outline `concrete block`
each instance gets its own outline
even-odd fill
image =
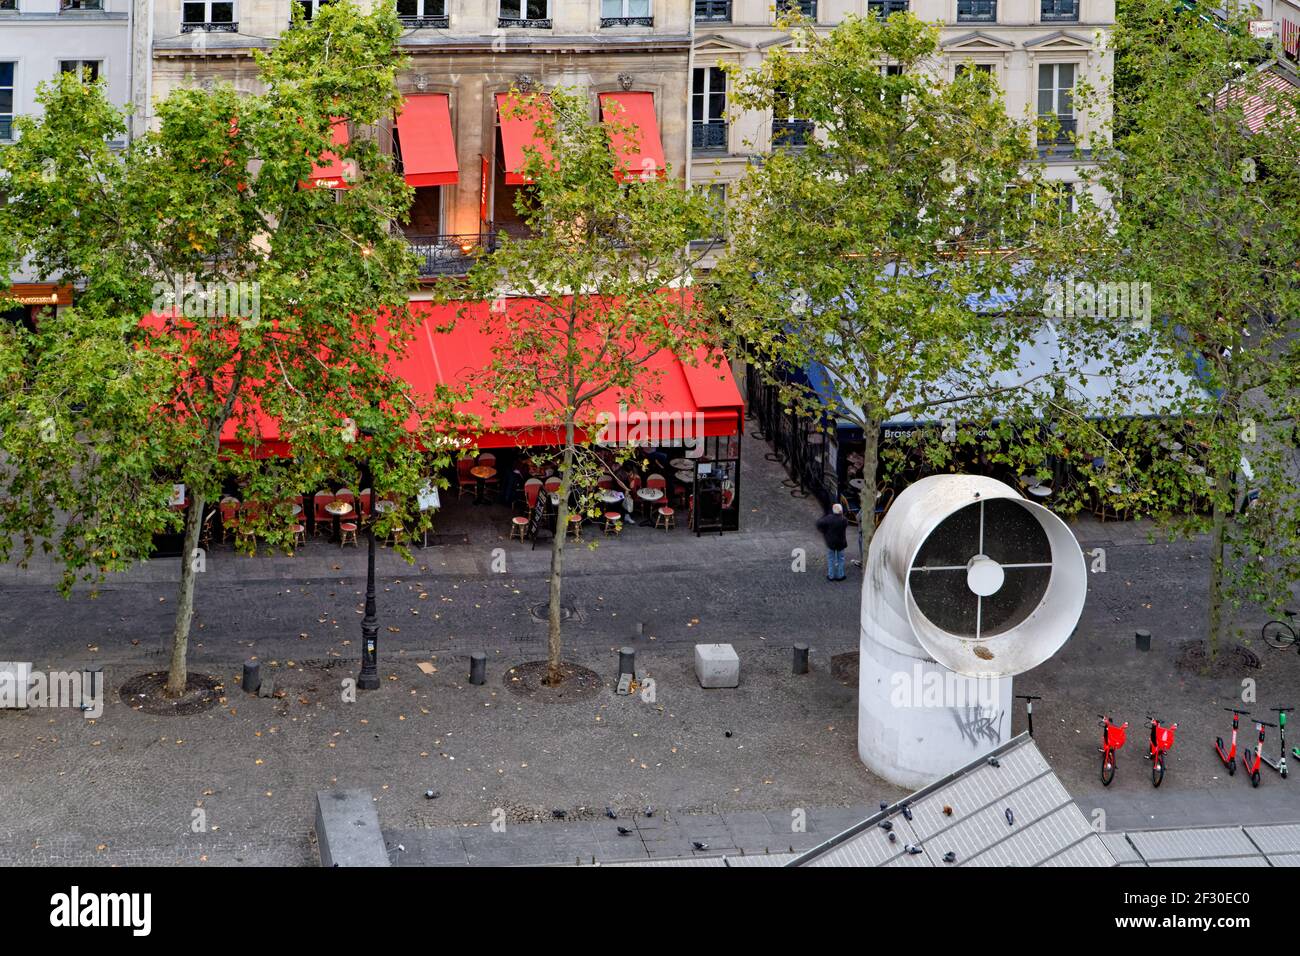
[[[364,790],[317,791],[316,831],[322,867],[390,866],[390,862],[371,794]]]
[[[740,665],[739,658],[731,644],[696,644],[695,649],[695,667],[698,680],[703,688],[735,688],[739,685]]]

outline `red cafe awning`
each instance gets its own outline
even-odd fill
[[[304,188],[346,189],[351,187],[346,172],[346,163],[336,154],[327,150],[321,154],[319,161],[313,168],[308,181],[303,184]],[[333,144],[338,147],[348,146],[349,140],[348,123],[346,119],[332,118],[331,135]]]
[[[667,174],[664,152],[655,111],[654,96],[649,92],[610,92],[599,95],[603,122],[612,125],[610,132],[611,145],[618,159],[615,175],[620,180],[662,178]]]
[[[540,153],[544,160],[551,160],[550,148],[539,138],[537,127],[539,119],[549,113],[551,106],[549,98],[543,94],[525,94],[497,93],[496,99],[503,154],[502,159],[505,172],[505,182],[509,185],[524,185],[531,181],[520,172],[527,160],[526,149],[530,148]]]
[[[449,111],[449,97],[445,94],[420,94],[407,96],[397,120],[403,170],[406,182],[413,187],[451,185],[458,183],[458,164]]]

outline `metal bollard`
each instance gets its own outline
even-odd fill
[[[1141,652],[1149,652],[1151,645],[1151,632],[1146,629],[1139,629],[1135,631],[1136,645],[1137,650]]]
[[[260,662],[256,661],[246,661],[243,666],[243,674],[241,686],[244,691],[248,693],[258,693],[262,682],[260,671]]]
[[[470,655],[470,667],[469,683],[476,685],[483,685],[486,681],[486,654],[483,652],[475,652]]]
[[[619,675],[627,674],[635,676],[635,650],[630,647],[622,647],[619,651]]]
[[[793,673],[797,675],[807,674],[809,670],[809,648],[807,644],[796,643],[793,647]]]

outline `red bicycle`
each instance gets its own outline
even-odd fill
[[[1152,779],[1153,787],[1159,787],[1163,779],[1165,768],[1165,755],[1172,749],[1177,723],[1162,726],[1159,719],[1149,716],[1151,732],[1149,752],[1147,756],[1152,762]]]
[[[1100,751],[1102,755],[1101,778],[1104,786],[1109,786],[1114,778],[1116,762],[1116,752],[1125,745],[1128,722],[1118,725],[1114,724],[1107,715],[1099,715],[1103,730]]]

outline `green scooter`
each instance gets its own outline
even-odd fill
[[[1288,707],[1276,707],[1271,709],[1279,714],[1278,726],[1281,745],[1279,759],[1275,762],[1268,757],[1261,755],[1264,763],[1279,773],[1284,780],[1287,776],[1288,772],[1286,764],[1285,731],[1287,713],[1294,708]],[[1300,748],[1293,748],[1293,755],[1300,759]]]

